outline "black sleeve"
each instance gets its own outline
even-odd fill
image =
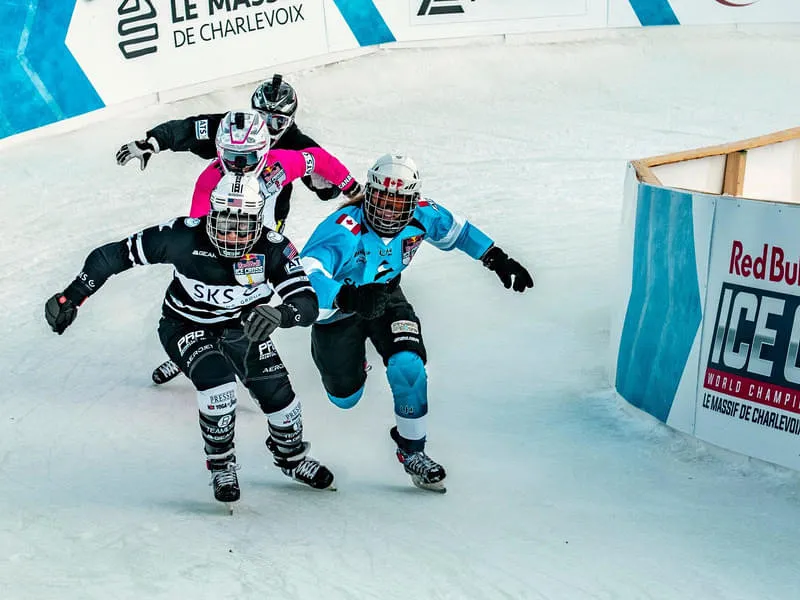
[[[160,150],[170,150],[178,152],[188,151],[204,159],[212,159],[216,157],[215,136],[220,123],[224,116],[222,112],[215,114],[205,114],[188,117],[184,119],[168,121],[159,125],[146,132],[146,137],[153,137],[157,140]]]
[[[180,238],[188,236],[173,228],[178,220],[148,228],[134,234],[123,240],[106,244],[95,249],[87,256],[81,271],[69,288],[71,290],[70,299],[77,303],[96,292],[110,277],[138,265],[171,262],[170,257],[173,249],[182,245]],[[83,298],[76,297],[83,294]]]
[[[277,141],[273,147],[277,149],[300,150],[312,147],[320,147],[318,143],[309,136],[303,133],[296,124],[293,124]]]
[[[287,310],[282,310],[284,317],[281,327],[304,326],[309,326],[316,320],[319,314],[319,305],[317,296],[312,287],[294,245],[286,238],[270,231],[269,236],[276,240],[271,247],[272,253],[269,278],[270,283],[280,297]]]

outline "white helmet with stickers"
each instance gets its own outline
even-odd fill
[[[270,136],[265,120],[257,110],[243,110],[231,111],[224,116],[218,127],[215,142],[218,156],[225,170],[229,172],[249,172],[260,173],[266,165],[267,157],[270,145]]]
[[[386,154],[378,159],[368,171],[365,189],[364,213],[368,225],[379,235],[390,237],[394,236],[410,223],[420,197],[421,182],[417,166],[411,158],[400,154]]]
[[[260,237],[263,230],[263,214],[265,201],[261,193],[257,175],[243,173],[226,173],[211,193],[211,209],[207,218],[206,229],[209,239],[221,256],[229,258],[239,258],[249,251]]]

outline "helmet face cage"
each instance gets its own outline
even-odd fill
[[[211,241],[221,256],[229,258],[238,258],[244,255],[255,243],[260,237],[262,229],[262,216],[245,214],[233,209],[213,210],[209,213],[207,220],[207,233]]]
[[[260,172],[266,164],[267,156],[270,144],[270,138],[267,126],[262,116],[258,111],[247,110],[245,111],[233,111],[225,115],[218,128],[215,140],[218,156],[226,172]]]
[[[391,237],[397,234],[411,222],[420,195],[416,193],[410,195],[390,192],[377,189],[367,183],[365,190],[364,212],[367,222],[374,231],[382,236]]]
[[[293,87],[284,81],[280,74],[275,74],[271,80],[265,81],[259,85],[253,94],[251,100],[252,107],[262,113],[274,142],[292,125],[298,106],[297,96]]]
[[[250,250],[260,237],[263,230],[263,218],[264,200],[261,194],[258,182],[255,177],[236,173],[231,173],[224,176],[212,192],[211,197],[211,208],[205,225],[208,237],[221,256],[229,258],[239,258]]]
[[[364,214],[368,225],[379,235],[389,237],[396,235],[411,222],[420,197],[420,180],[418,171],[414,161],[404,155],[386,155],[378,159],[368,173],[365,187]]]

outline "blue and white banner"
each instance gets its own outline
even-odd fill
[[[105,105],[92,83],[66,45],[66,37],[76,0],[3,0],[0,9],[0,82],[3,91],[0,97],[0,138],[89,112]]]
[[[722,24],[749,23],[777,23],[800,22],[800,3],[795,0],[608,0],[608,27],[619,27],[640,25],[645,26]]]
[[[471,36],[659,25],[765,22],[800,22],[800,2],[794,0],[540,0],[41,0],[0,0],[0,85],[0,139],[115,104],[161,92],[213,82],[220,79],[263,70],[267,74],[271,66],[302,61],[324,64],[334,53],[394,42],[413,42]]]

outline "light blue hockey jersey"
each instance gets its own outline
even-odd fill
[[[332,322],[344,317],[334,306],[334,300],[343,284],[363,285],[370,283],[387,283],[399,275],[409,264],[423,241],[427,241],[441,250],[459,249],[477,260],[492,246],[493,241],[478,228],[429,199],[421,199],[409,224],[393,238],[382,238],[368,227],[364,218],[362,205],[348,206],[337,210],[317,226],[301,253],[303,265],[319,298],[320,312],[319,323]]]

